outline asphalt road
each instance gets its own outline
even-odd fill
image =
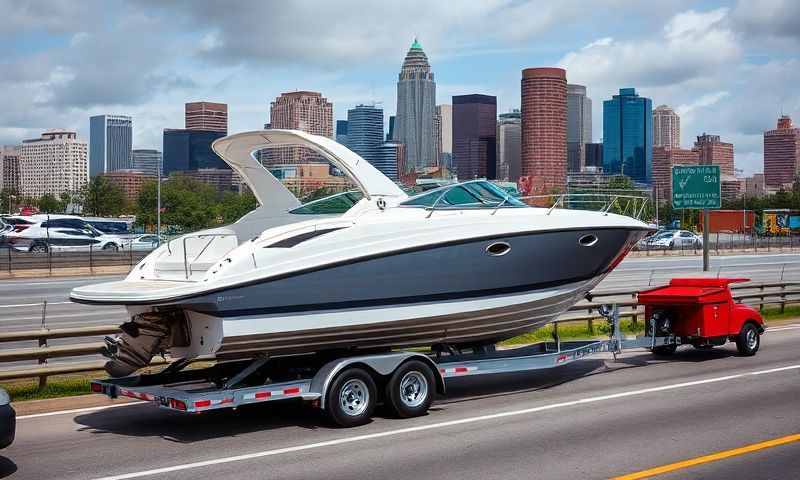
[[[123,276],[98,276],[94,277],[5,280],[0,283],[0,332],[6,332],[35,329],[42,325],[42,304],[46,299],[46,325],[51,328],[120,324],[126,320],[125,309],[120,307],[101,307],[75,304],[69,301],[69,292],[77,286],[121,279]],[[627,258],[598,286],[597,290],[637,289],[664,283],[674,276],[702,274],[702,259],[698,257],[665,257],[656,254],[652,257]],[[800,254],[762,254],[712,257],[711,271],[706,274],[713,276],[743,276],[759,282],[772,282],[784,280],[800,280]],[[51,340],[50,345],[62,345],[98,341],[102,337],[92,338],[83,337]],[[3,348],[23,348],[35,346],[33,342],[15,342],[3,344]],[[92,359],[85,356],[52,360],[60,363],[86,361]],[[20,368],[31,365],[36,362],[17,362],[10,364],[4,364],[2,368]]]
[[[596,357],[544,372],[456,380],[427,416],[405,420],[377,417],[371,424],[350,430],[326,427],[318,412],[300,404],[276,404],[190,416],[164,411],[147,404],[19,419],[16,443],[0,453],[0,469],[16,470],[12,478],[114,479],[131,478],[187,479],[350,479],[357,478],[560,479],[609,478],[800,432],[800,358],[797,353],[800,326],[777,328],[764,336],[761,351],[754,357],[738,357],[732,345],[706,352],[684,347],[670,360],[657,360],[645,351],[627,351],[616,364],[609,357]],[[658,479],[800,478],[800,442],[672,472]]]

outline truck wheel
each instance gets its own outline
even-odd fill
[[[745,323],[742,328],[736,339],[736,343],[739,354],[743,356],[751,356],[755,355],[759,348],[760,344],[760,335],[757,328],[751,323]]]
[[[411,360],[401,365],[392,375],[386,387],[386,397],[388,406],[397,417],[406,418],[424,415],[432,404],[435,388],[435,381],[434,376],[429,366],[418,360]]]
[[[657,346],[652,349],[652,354],[659,356],[669,356],[675,353],[677,349],[677,344],[673,344],[669,345],[665,345]]]
[[[328,390],[326,397],[326,408],[328,416],[332,422],[341,427],[352,427],[365,424],[369,421],[376,405],[377,391],[375,383],[371,375],[361,368],[353,367],[345,370],[336,377]]]

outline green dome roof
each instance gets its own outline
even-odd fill
[[[421,44],[418,41],[416,37],[415,37],[413,42],[410,48],[413,49],[417,49],[421,50],[422,48]]]

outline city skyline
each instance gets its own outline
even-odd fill
[[[682,117],[682,148],[691,148],[691,141],[704,131],[714,132],[737,146],[737,164],[748,174],[762,169],[762,134],[782,112],[800,119],[800,93],[793,86],[799,82],[798,33],[787,20],[799,16],[797,2],[765,2],[755,7],[745,2],[690,2],[680,1],[640,11],[636,29],[613,13],[627,6],[617,3],[597,8],[590,28],[581,5],[556,3],[475,5],[461,13],[461,24],[440,7],[411,4],[389,7],[392,12],[364,12],[344,19],[333,5],[282,5],[288,16],[315,17],[284,36],[270,34],[270,41],[257,40],[272,28],[242,28],[242,24],[266,7],[256,4],[230,16],[198,15],[200,11],[216,12],[214,4],[192,9],[181,3],[165,6],[126,4],[105,8],[101,4],[59,5],[29,13],[9,2],[6,34],[12,41],[4,46],[7,62],[0,97],[9,109],[0,126],[0,144],[15,144],[48,128],[68,128],[88,141],[88,116],[110,112],[134,116],[134,148],[159,148],[162,128],[181,126],[184,103],[197,99],[229,103],[230,132],[260,129],[267,114],[264,104],[281,93],[300,88],[323,92],[335,106],[334,119],[344,119],[349,108],[374,101],[383,105],[387,119],[394,113],[397,63],[416,33],[423,44],[437,74],[437,97],[445,101],[454,95],[482,92],[498,97],[498,114],[519,107],[519,70],[529,66],[561,66],[567,69],[569,82],[587,86],[589,96],[597,102],[607,99],[620,88],[633,85],[644,96],[673,107]],[[173,18],[184,16],[195,28],[176,38]],[[601,108],[593,108],[594,143],[602,132]],[[343,22],[340,29],[319,28],[332,16]],[[121,56],[101,56],[101,47],[115,49]],[[99,14],[110,16],[108,22],[90,21]],[[362,31],[357,26],[374,21],[375,28]],[[331,48],[344,42],[352,48]],[[553,13],[546,16],[534,14],[538,10]]]

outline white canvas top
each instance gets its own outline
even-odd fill
[[[212,147],[215,152],[238,173],[251,189],[259,203],[273,208],[290,209],[299,206],[299,201],[287,188],[256,160],[253,153],[264,148],[280,146],[303,146],[313,149],[341,170],[360,188],[368,200],[373,196],[383,196],[405,198],[406,194],[393,182],[368,162],[342,145],[328,138],[295,130],[272,129],[239,133],[213,141]]]

